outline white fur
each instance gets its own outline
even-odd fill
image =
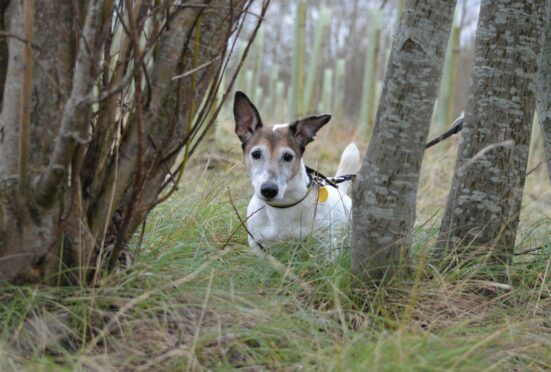
[[[265,247],[274,241],[290,238],[303,238],[312,234],[334,237],[341,235],[348,228],[352,203],[350,197],[346,193],[350,182],[341,183],[338,189],[327,185],[328,199],[323,202],[318,202],[318,190],[315,186],[303,201],[293,207],[285,208],[276,208],[269,206],[257,191],[257,186],[263,182],[268,171],[260,172],[260,166],[251,168],[248,162],[255,192],[249,204],[247,211],[247,227],[252,236],[249,236],[249,246],[255,254],[264,255],[258,243]],[[290,204],[303,198],[308,191],[309,179],[303,162],[301,161],[300,170],[297,175],[287,181],[274,200],[279,204]],[[350,143],[343,153],[337,175],[354,173],[359,169],[360,161],[359,151],[355,143]]]
[[[273,125],[272,130],[274,133],[277,129],[281,128],[284,128],[289,126],[288,122],[287,124],[277,124]]]
[[[336,177],[350,174],[354,174],[359,171],[360,159],[360,153],[358,148],[355,143],[350,143],[345,149],[342,153],[340,163],[338,169],[336,173]],[[346,194],[348,190],[351,183],[346,181],[345,183],[340,184],[339,189],[341,193]]]

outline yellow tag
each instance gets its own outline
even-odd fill
[[[324,202],[328,199],[329,193],[326,187],[320,187],[318,193],[318,201],[323,203]]]

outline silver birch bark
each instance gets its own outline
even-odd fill
[[[548,174],[551,183],[551,0],[545,0],[545,12],[542,48],[538,60],[538,72],[536,80],[537,92],[536,96],[537,110],[543,136],[545,158],[547,166]]]
[[[476,34],[475,61],[471,77],[472,83],[469,94],[458,157],[446,210],[442,221],[436,255],[442,259],[450,250],[460,250],[456,257],[465,258],[467,251],[473,253],[488,254],[490,262],[508,264],[512,258],[523,192],[528,155],[531,126],[535,107],[533,78],[536,71],[536,60],[541,43],[543,0],[483,0]]]
[[[401,255],[408,255],[415,218],[417,185],[432,113],[436,97],[456,1],[431,1],[409,1],[395,35],[372,139],[354,187],[353,200],[352,268],[355,273],[376,280],[381,279],[394,266],[400,263]]]

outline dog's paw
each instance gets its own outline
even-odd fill
[[[252,253],[258,257],[263,258],[266,256],[266,252],[256,243],[250,245],[250,249]]]

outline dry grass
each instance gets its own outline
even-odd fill
[[[89,370],[98,371],[143,370],[342,370],[547,370],[551,368],[551,266],[551,250],[547,248],[537,256],[520,258],[511,269],[511,286],[476,279],[481,266],[477,260],[444,274],[416,259],[415,277],[396,280],[384,288],[364,288],[349,273],[349,257],[346,245],[333,263],[319,254],[316,242],[287,242],[274,249],[273,255],[295,276],[286,277],[268,261],[249,255],[244,234],[229,202],[230,191],[239,211],[244,212],[250,191],[240,158],[240,149],[232,134],[228,141],[228,152],[202,153],[193,160],[183,186],[176,196],[150,216],[142,250],[132,269],[108,276],[95,288],[4,287],[0,293],[0,370]],[[430,248],[446,199],[454,163],[455,139],[428,152],[424,163],[419,194],[415,258]],[[541,167],[528,177],[518,250],[548,243],[550,190],[545,169]],[[337,125],[323,130],[308,153],[308,163],[329,174],[335,170],[340,152],[354,134]],[[304,289],[303,283],[314,289],[313,293]]]

